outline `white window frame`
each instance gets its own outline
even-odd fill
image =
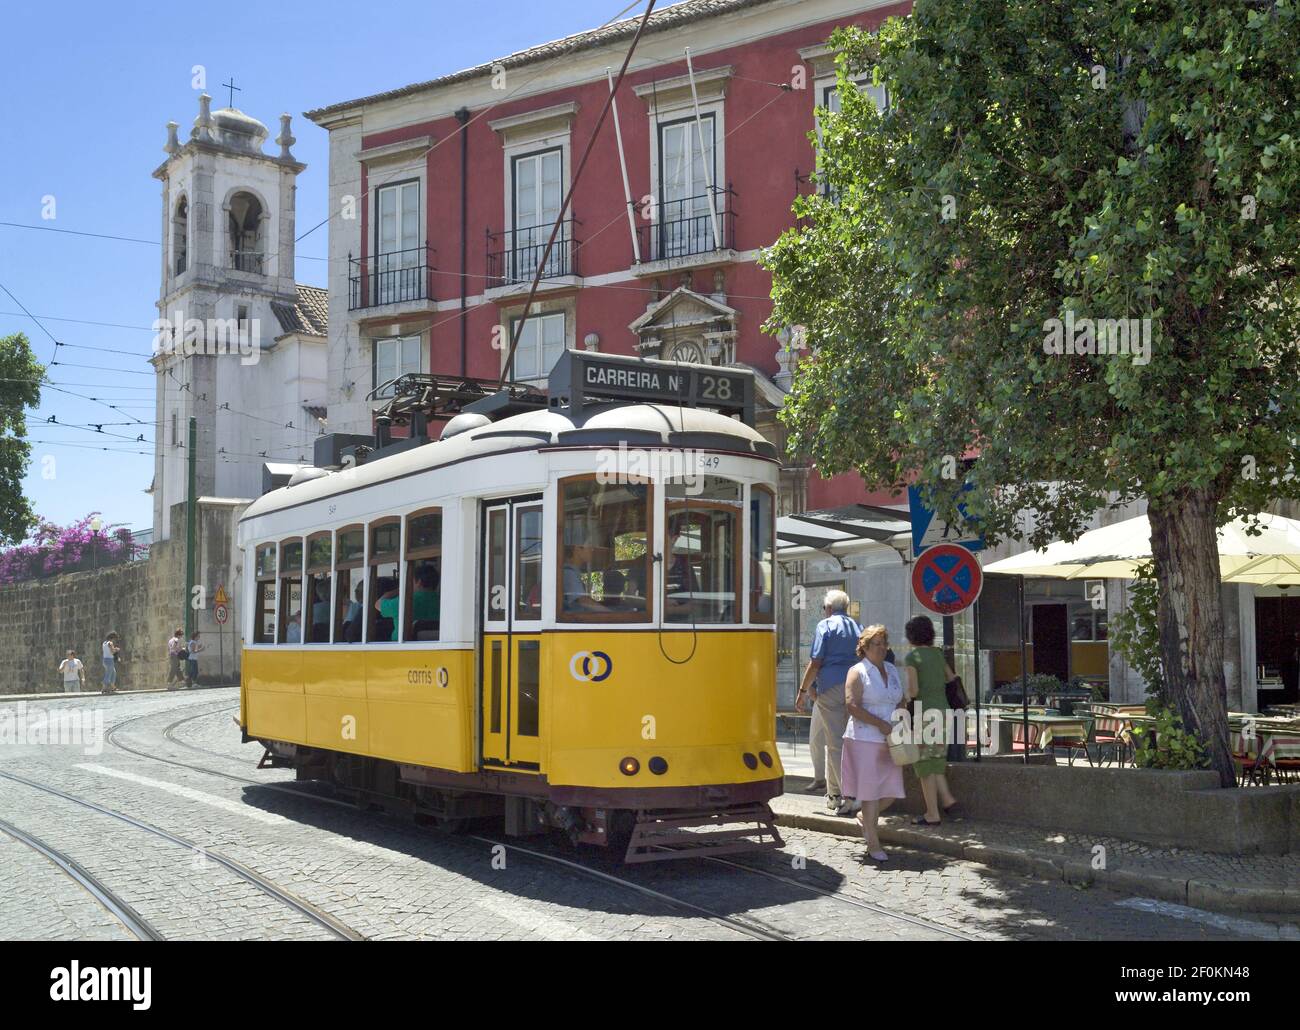
[[[544,248],[555,219],[520,226],[518,213],[519,169],[521,162],[535,161],[539,170],[537,184],[540,193],[541,178],[540,173],[541,162],[549,155],[555,155],[559,162],[559,198],[556,210],[558,216],[568,186],[568,134],[561,143],[542,141],[547,145],[510,148],[519,152],[507,154],[508,202],[506,223],[508,227],[507,239],[510,243],[506,268],[506,275],[513,281],[530,281],[536,270],[530,263],[520,264],[515,260],[520,251],[528,248],[521,246],[519,232],[540,226],[540,238],[536,244],[528,245]],[[547,267],[551,277],[569,265],[561,248],[572,245],[572,240],[558,237]],[[541,249],[536,252],[540,260]]]
[[[694,122],[695,107],[688,93],[684,98],[666,102],[661,98],[657,105],[651,103],[650,134],[650,180],[655,202],[650,209],[651,221],[656,224],[661,220],[660,215],[663,199],[659,194],[661,186],[661,162],[660,143],[663,126],[687,118]],[[725,190],[728,182],[726,163],[726,133],[724,97],[720,96],[706,101],[702,96],[698,110],[701,118],[713,117],[714,176],[712,184],[715,190],[715,208],[721,217],[720,191]],[[690,138],[692,147],[698,145],[698,133],[692,125]]]
[[[575,316],[576,312],[573,303],[569,301],[554,305],[548,305],[541,309],[530,312],[528,322],[540,325],[542,321],[557,316],[563,317],[563,348],[557,358],[566,350],[576,349]],[[519,374],[519,354],[525,346],[525,334],[521,331],[519,347],[515,355],[512,381],[536,384],[546,384],[550,374],[550,368],[542,370],[538,375],[525,377]],[[513,339],[513,332],[519,315],[515,312],[509,312],[503,318],[502,330],[508,345],[502,351],[502,370],[504,370],[509,341]],[[544,355],[539,353],[537,356],[539,369]]]
[[[384,383],[397,376],[408,373],[418,373],[424,371],[424,357],[423,334],[418,333],[399,336],[376,338],[372,340],[372,366],[373,378],[372,389],[377,389]],[[402,352],[399,350],[393,376],[381,374],[380,367],[380,351],[382,345],[387,344],[398,346],[412,340],[416,341],[418,357],[415,367],[407,367],[402,360]],[[392,393],[376,394],[377,398],[390,397]]]

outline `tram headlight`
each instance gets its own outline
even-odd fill
[[[751,770],[755,770],[758,765],[758,759],[751,753],[745,752],[742,757],[745,765]]]
[[[658,755],[649,759],[648,767],[651,773],[657,775],[662,775],[666,773],[668,769],[668,764],[666,760]]]
[[[767,751],[759,751],[759,758],[765,767],[771,768],[773,764],[772,756]]]
[[[622,759],[619,764],[620,771],[627,776],[634,776],[639,772],[640,764],[638,760],[634,757],[629,756]]]

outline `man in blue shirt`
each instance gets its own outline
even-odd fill
[[[827,807],[840,816],[850,815],[853,810],[852,804],[841,797],[840,788],[842,740],[847,723],[845,683],[850,668],[859,661],[856,650],[861,628],[847,613],[850,599],[842,590],[829,590],[824,599],[825,618],[817,625],[808,662],[796,701],[796,709],[803,711],[805,697],[810,698],[815,706],[813,721],[820,719],[827,752],[826,773]],[[813,734],[810,728],[810,746],[820,747]]]

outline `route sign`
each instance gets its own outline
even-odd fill
[[[224,625],[228,619],[228,609],[226,604],[222,603],[217,603],[214,608],[214,617],[218,625]]]
[[[942,616],[954,615],[966,609],[979,597],[983,584],[983,576],[978,557],[967,547],[955,544],[937,544],[928,548],[914,563],[912,574],[912,589],[919,603],[928,610]]]
[[[964,504],[958,506],[958,511],[964,517],[962,522],[950,522],[936,518],[934,510],[924,505],[919,488],[910,485],[908,492],[913,541],[913,557],[917,558],[930,547],[943,543],[959,545],[973,551],[983,549],[985,544],[977,523],[969,518]],[[970,484],[963,486],[963,491],[972,489]]]

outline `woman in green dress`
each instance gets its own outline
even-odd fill
[[[927,616],[919,616],[909,620],[904,630],[912,649],[902,661],[908,682],[918,700],[920,717],[914,728],[921,733],[920,758],[912,767],[920,782],[925,804],[925,814],[913,820],[915,824],[936,825],[941,822],[940,805],[945,813],[957,804],[945,778],[949,719],[946,685],[955,675],[948,666],[941,649],[934,646],[935,632],[933,623]],[[940,718],[944,729],[940,740],[933,739]],[[964,720],[958,720],[957,725],[964,725]]]

